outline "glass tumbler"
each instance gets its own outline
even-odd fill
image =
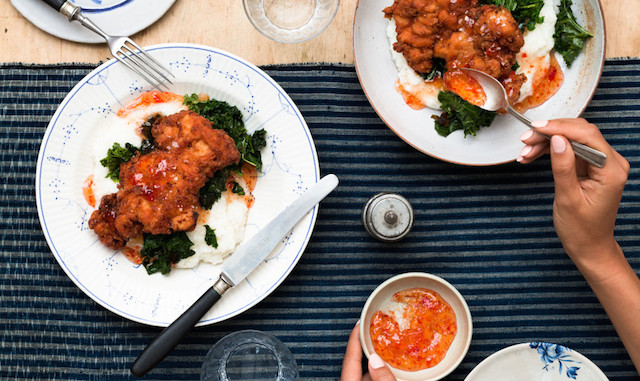
[[[201,381],[291,381],[299,379],[297,364],[291,352],[283,343],[273,336],[257,330],[245,330],[230,334],[221,339],[209,350],[201,369]]]
[[[278,42],[291,43],[306,41],[320,34],[332,21],[337,11],[339,4],[339,0],[243,0],[244,8],[248,18],[255,28],[264,35]]]

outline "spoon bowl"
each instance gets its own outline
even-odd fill
[[[485,73],[474,69],[462,68],[461,70],[475,79],[482,88],[485,94],[486,99],[483,105],[477,106],[488,111],[496,111],[504,108],[507,112],[526,125],[536,133],[548,139],[552,137],[539,131],[532,125],[532,121],[509,104],[506,91],[502,84],[496,79]],[[589,163],[602,169],[606,161],[606,155],[599,151],[575,141],[569,141],[576,155]]]

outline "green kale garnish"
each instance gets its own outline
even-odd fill
[[[160,115],[154,115],[146,120],[142,125],[141,133],[143,138],[140,148],[136,147],[129,143],[126,143],[124,148],[117,142],[108,150],[107,156],[100,161],[101,165],[107,168],[108,170],[106,177],[118,183],[121,163],[128,162],[137,153],[145,154],[151,152],[155,147],[155,143],[151,131],[153,125]]]
[[[184,103],[191,110],[210,120],[214,128],[222,129],[233,139],[237,148],[241,154],[242,161],[255,166],[257,170],[261,169],[262,163],[260,150],[266,146],[266,132],[263,128],[250,135],[245,128],[241,111],[236,107],[225,102],[212,99],[200,101],[197,94],[184,95]],[[240,172],[241,164],[235,164],[216,172],[200,191],[200,203],[205,209],[209,209],[221,196],[226,189],[226,183],[231,171]]]
[[[232,192],[241,196],[244,196],[245,194],[244,188],[239,184],[237,182],[233,182]]]
[[[222,129],[234,139],[246,133],[244,126],[242,112],[236,107],[230,105],[226,102],[213,99],[198,101],[198,94],[184,95],[184,103],[189,109],[210,120],[215,128]]]
[[[141,130],[141,134],[144,138],[141,145],[140,150],[141,153],[144,154],[148,153],[155,149],[155,141],[151,132],[152,127],[156,120],[162,116],[159,114],[157,114],[147,119],[147,121],[143,122]]]
[[[214,248],[218,248],[217,236],[216,238],[215,230],[213,229],[208,225],[204,225],[205,229],[206,229],[205,238],[205,243],[210,246]]]
[[[540,12],[544,4],[544,0],[484,0],[483,3],[487,4],[491,4],[503,7],[510,11],[515,21],[518,22],[519,28],[522,30],[526,29],[530,30],[534,30],[536,25],[544,21],[544,17],[540,17]]]
[[[142,263],[149,275],[158,272],[164,274],[171,272],[171,265],[196,253],[191,249],[192,243],[185,232],[176,232],[168,235],[163,234],[157,235],[143,233],[144,245],[141,251]]]
[[[266,131],[263,129],[255,131],[250,137],[248,134],[243,136],[236,144],[241,152],[243,161],[244,161],[254,166],[259,171],[262,166],[262,162],[260,150],[266,146]]]
[[[231,171],[231,167],[226,167],[214,173],[213,177],[206,182],[204,186],[200,189],[199,200],[202,207],[208,210],[221,196],[226,189],[226,183]]]
[[[213,99],[202,101],[198,101],[198,94],[184,95],[184,104],[191,110],[210,120],[215,128],[223,129],[234,141],[236,146],[240,152],[243,161],[253,165],[260,171],[262,165],[260,151],[266,144],[266,131],[263,129],[255,131],[253,135],[249,135],[245,128],[241,111],[236,107],[230,105],[226,102]]]
[[[123,148],[117,141],[107,152],[107,156],[100,161],[101,165],[107,168],[108,170],[106,177],[116,182],[119,182],[120,167],[122,163],[129,161],[139,150],[138,148],[127,142]]]
[[[441,103],[443,113],[439,116],[434,115],[436,132],[442,136],[447,136],[453,131],[463,129],[465,137],[469,135],[475,135],[480,127],[490,126],[496,115],[496,112],[487,111],[466,101],[459,96],[452,92],[446,91],[441,91],[438,95],[438,99]]]
[[[432,68],[430,72],[424,74],[420,74],[425,81],[431,81],[437,77],[442,77],[446,71],[446,62],[443,58],[432,58]]]
[[[559,11],[555,27],[555,32],[553,36],[555,44],[554,49],[563,56],[565,62],[569,68],[584,47],[585,40],[593,35],[581,26],[576,20],[571,8],[572,4],[572,0],[561,0]]]

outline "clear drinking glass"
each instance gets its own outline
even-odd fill
[[[256,29],[266,36],[278,42],[292,43],[306,41],[320,34],[332,21],[337,11],[339,4],[339,0],[243,0],[244,8],[247,16]]]
[[[219,341],[209,350],[201,369],[201,381],[265,381],[269,380],[278,381],[290,381],[299,379],[297,364],[290,350],[279,340],[273,336],[260,331],[252,330],[244,330],[227,335]]]

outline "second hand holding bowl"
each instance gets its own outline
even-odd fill
[[[476,80],[484,90],[486,97],[485,105],[479,105],[480,108],[490,111],[496,111],[503,108],[517,119],[529,127],[535,132],[548,139],[552,138],[548,135],[540,132],[531,124],[531,120],[516,110],[509,104],[507,94],[504,88],[500,82],[491,76],[483,72],[474,69],[463,68],[461,69]],[[591,164],[601,168],[605,165],[606,159],[606,154],[580,143],[573,141],[569,141],[576,155]]]

